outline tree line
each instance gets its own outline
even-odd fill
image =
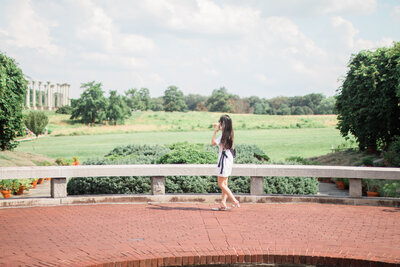
[[[175,86],[169,86],[164,92],[163,97],[152,98],[148,89],[144,88],[139,89],[133,88],[126,91],[124,95],[118,95],[116,90],[110,90],[108,99],[104,96],[104,92],[102,88],[102,84],[92,81],[81,85],[84,91],[78,99],[71,99],[71,106],[72,112],[68,107],[64,107],[59,111],[62,113],[72,113],[71,119],[76,119],[80,118],[85,123],[92,123],[108,121],[112,124],[123,123],[125,118],[129,117],[134,111],[144,111],[148,110],[172,112],[177,111],[181,112],[190,111],[203,111],[233,113],[247,113],[277,115],[331,114],[334,114],[335,97],[326,97],[322,94],[313,93],[304,96],[284,97],[283,96],[267,99],[254,96],[242,98],[236,95],[230,93],[223,87],[213,90],[211,96],[205,96],[197,94],[190,94],[185,96],[181,90]]]

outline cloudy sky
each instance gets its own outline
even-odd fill
[[[106,91],[115,89],[122,93],[130,88],[148,87],[152,96],[160,96],[169,85],[176,85],[186,94],[193,93],[208,95],[216,88],[224,86],[231,92],[243,97],[254,95],[269,98],[280,95],[291,96],[319,92],[327,96],[334,95],[346,71],[346,65],[352,54],[364,49],[372,49],[383,46],[391,46],[393,41],[400,41],[400,1],[392,0],[236,0],[139,0],[135,1],[121,0],[0,0],[0,51],[16,59],[25,74],[36,80],[71,83],[72,97],[77,98],[81,93],[80,84],[92,80],[102,82]]]

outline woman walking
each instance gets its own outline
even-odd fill
[[[218,167],[217,166],[218,185],[222,191],[222,195],[221,204],[218,210],[227,210],[226,199],[227,201],[228,196],[232,203],[232,207],[240,207],[240,203],[234,196],[228,186],[228,178],[231,174],[233,163],[234,136],[232,125],[232,120],[228,115],[224,115],[219,118],[219,123],[214,124],[215,129],[212,137],[211,144],[219,146]],[[216,139],[216,134],[220,129],[223,133]]]

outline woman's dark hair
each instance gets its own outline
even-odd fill
[[[222,128],[222,132],[221,143],[223,148],[226,149],[232,149],[233,147],[234,134],[232,125],[232,121],[230,117],[228,115],[224,115],[220,117],[219,122]]]

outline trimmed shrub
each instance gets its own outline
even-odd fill
[[[209,145],[182,143],[176,143],[168,146],[154,145],[136,145],[120,146],[115,148],[107,154],[104,158],[87,160],[83,165],[133,164],[216,164],[218,148]],[[68,194],[72,195],[81,194],[133,194],[150,193],[150,186],[151,182],[149,177],[106,177],[74,178],[70,179],[67,188]],[[220,193],[216,176],[166,176],[166,193]],[[312,178],[292,177],[288,178],[278,177],[264,177],[265,184],[264,189],[265,193],[270,194],[316,194],[318,191],[318,183],[316,178]],[[235,163],[238,164],[265,164],[270,159],[261,149],[254,145],[237,145]],[[250,193],[250,178],[241,176],[231,176],[228,181],[229,186],[234,193]]]

